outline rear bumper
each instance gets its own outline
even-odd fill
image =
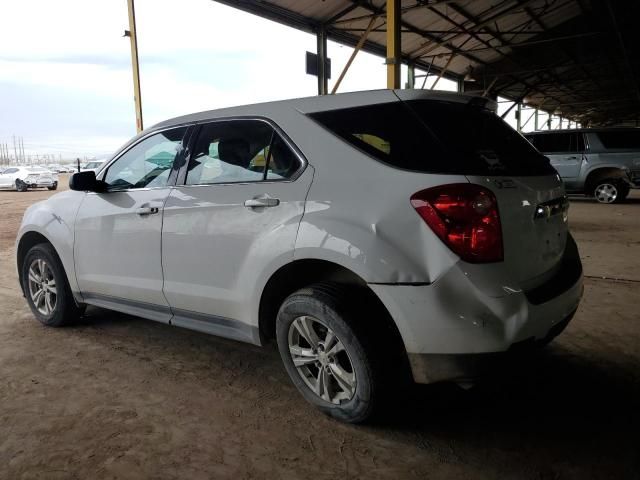
[[[574,316],[575,311],[563,320],[552,327],[544,338],[538,339],[533,338],[512,344],[508,350],[504,352],[469,354],[409,354],[408,357],[414,379],[417,383],[432,383],[440,381],[453,381],[462,382],[474,380],[485,375],[501,371],[507,366],[513,366],[519,355],[532,352],[542,347],[550,342],[564,330]]]
[[[582,268],[575,243],[572,239],[568,244],[562,264],[555,276],[536,289],[527,292],[517,291],[497,297],[490,297],[465,274],[463,267],[458,265],[433,284],[420,286],[398,285],[371,285],[394,319],[403,338],[415,381],[419,383],[429,383],[445,380],[457,380],[473,378],[481,370],[485,371],[497,363],[504,362],[505,356],[495,354],[521,349],[525,346],[547,343],[565,328],[575,313],[583,292]]]

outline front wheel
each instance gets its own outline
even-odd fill
[[[356,317],[348,301],[349,296],[335,284],[316,284],[293,293],[285,300],[278,314],[276,326],[277,344],[285,367],[292,381],[306,400],[328,415],[345,422],[358,423],[370,417],[378,401],[380,387],[379,370],[376,366],[375,349],[370,346],[369,336],[360,325],[361,319]]]
[[[615,203],[619,203],[625,200],[629,193],[629,186],[620,180],[616,179],[605,179],[599,182],[598,182],[594,189],[593,194],[596,200],[600,203],[608,204]]]
[[[25,257],[22,267],[22,277],[23,287],[29,306],[37,320],[46,326],[59,327],[70,323],[82,315],[82,308],[76,304],[72,294],[62,265],[54,249],[48,244],[38,244],[31,248]]]
[[[55,183],[51,186],[46,188],[50,191],[58,190],[57,189],[58,184],[56,183]]]

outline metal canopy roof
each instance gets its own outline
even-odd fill
[[[465,82],[465,90],[487,91],[491,95],[500,95],[586,124],[601,125],[637,123],[640,116],[640,43],[635,37],[634,24],[640,16],[640,0],[401,0],[401,49],[403,61],[419,68],[460,80],[473,78],[475,82]],[[354,47],[374,17],[373,27],[362,49],[382,56],[386,55],[386,0],[213,0],[309,32],[326,31],[328,38]]]

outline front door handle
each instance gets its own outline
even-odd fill
[[[274,207],[280,205],[280,200],[276,198],[266,197],[256,197],[258,198],[249,199],[244,202],[244,206],[250,208],[255,208]]]
[[[145,207],[141,207],[136,210],[136,213],[141,216],[145,216],[159,213],[159,208],[157,207],[152,207],[149,206]]]

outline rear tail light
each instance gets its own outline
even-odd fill
[[[470,184],[450,184],[423,190],[412,195],[411,200],[412,205],[421,217],[434,232],[451,250],[467,262],[478,263],[498,262],[503,260],[503,247],[501,226],[497,202],[493,192],[481,186]]]

